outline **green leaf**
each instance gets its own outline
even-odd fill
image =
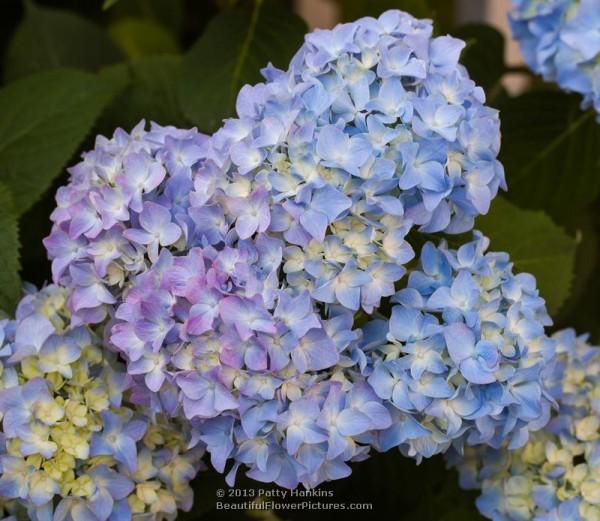
[[[177,54],[179,51],[179,46],[170,32],[160,24],[150,19],[138,18],[124,18],[116,21],[109,25],[108,30],[109,34],[113,40],[127,57],[132,58],[137,58],[148,55],[161,54]]]
[[[577,301],[576,308],[569,314],[567,319],[561,318],[556,325],[556,329],[569,328],[573,328],[580,333],[585,333],[590,335],[590,343],[597,346],[600,342],[600,322],[598,319],[598,295],[600,292],[600,277],[596,276],[590,278],[585,293]]]
[[[139,58],[127,64],[120,64],[104,71],[108,75],[114,75],[122,81],[127,82],[128,86],[114,101],[102,117],[100,124],[102,130],[111,133],[115,127],[130,129],[142,119],[156,122],[160,124],[187,127],[191,126],[189,122],[184,115],[179,102],[177,83],[181,66],[181,57],[169,55]]]
[[[270,62],[279,67],[287,67],[289,61],[301,44],[306,28],[303,22],[289,11],[281,1],[255,0],[237,8],[220,13],[210,23],[201,37],[193,46],[184,58],[180,91],[183,106],[189,119],[205,131],[213,131],[220,125],[223,118],[234,115],[236,97],[241,87],[247,83],[254,83],[261,80],[260,69]]]
[[[568,312],[559,316],[556,325],[556,329],[569,328],[573,328],[580,333],[590,334],[590,343],[597,346],[600,342],[600,322],[598,319],[598,295],[600,292],[600,278],[597,274],[588,279],[585,289],[571,306],[571,302],[567,302]]]
[[[457,0],[428,0],[428,3],[431,13],[426,17],[434,19],[434,34],[440,34],[444,35],[449,33],[455,26],[455,22],[457,15]]]
[[[14,308],[19,298],[21,291],[21,283],[19,275],[20,266],[19,257],[19,240],[18,221],[14,211],[14,207],[11,195],[9,189],[0,182],[0,243],[2,247],[0,251],[0,310],[10,314]]]
[[[32,75],[12,83],[0,90],[0,181],[5,183],[14,196],[16,210],[19,215],[26,211],[44,192],[70,159],[91,129],[100,114],[124,85],[114,77],[110,80],[88,73],[68,70],[55,70]]]
[[[179,35],[185,23],[189,27],[191,19],[193,23],[191,30],[195,30],[195,26],[204,21],[196,18],[196,11],[199,7],[201,9],[207,6],[210,8],[215,9],[211,2],[197,2],[192,5],[184,0],[110,0],[114,2],[110,14],[112,19],[115,20],[126,18],[149,19],[167,29],[174,35]],[[200,34],[194,32],[191,34]]]
[[[595,120],[596,114],[592,109],[584,113],[579,110],[580,97],[567,95],[561,92],[540,91],[528,93],[516,98],[507,99],[499,108],[501,112],[503,142],[500,157],[505,167],[509,189],[508,197],[522,207],[542,209],[548,213],[558,222],[567,223],[573,214],[573,208],[582,210],[600,195],[600,127]]]
[[[582,333],[590,333],[592,343],[597,345],[600,341],[600,322],[598,318],[598,309],[597,302],[600,291],[600,276],[598,276],[598,264],[600,260],[600,215],[596,204],[589,211],[577,218],[576,227],[579,242],[575,265],[575,278],[569,299],[565,303],[556,321],[556,328],[572,327]]]
[[[38,6],[28,0],[24,19],[17,28],[7,49],[5,65],[5,79],[12,80],[39,71],[60,67],[71,67],[94,71],[103,66],[117,62],[121,59],[121,54],[105,32],[94,23],[70,11]]]
[[[536,278],[541,295],[546,301],[550,313],[555,313],[569,296],[574,270],[577,241],[568,234],[541,211],[524,210],[499,197],[494,200],[489,214],[478,218],[476,227],[491,239],[490,250],[495,251],[505,251],[509,253],[517,271],[532,273]]]
[[[342,19],[345,21],[353,21],[364,16],[372,16],[377,17],[385,11],[391,9],[399,9],[409,13],[415,17],[420,18],[431,18],[431,9],[427,0],[344,0],[340,5],[342,12]]]
[[[455,0],[344,0],[338,3],[341,10],[341,16],[343,21],[354,21],[364,16],[372,16],[377,17],[385,11],[391,9],[399,9],[409,13],[417,18],[434,18],[434,33],[439,34],[446,34],[452,25],[456,9],[454,4]]]
[[[468,44],[461,54],[461,62],[467,69],[473,80],[487,92],[497,85],[505,71],[504,54],[504,37],[500,32],[491,26],[480,24],[470,24],[457,28],[452,35],[463,40]]]
[[[575,275],[569,297],[562,307],[558,320],[562,320],[572,315],[580,312],[579,301],[589,288],[591,279],[596,276],[600,245],[595,223],[593,222],[598,218],[593,214],[597,214],[597,209],[593,208],[592,210],[582,215],[578,218],[575,226],[573,232],[577,239],[578,243],[575,265]]]
[[[104,0],[102,7],[103,10],[107,10],[109,9],[116,4],[120,0]]]

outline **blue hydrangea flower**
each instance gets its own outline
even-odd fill
[[[308,290],[314,300],[372,313],[406,271],[400,268],[415,256],[406,236],[415,226],[426,232],[462,232],[472,228],[475,216],[486,213],[499,188],[505,188],[503,168],[497,160],[500,139],[498,113],[484,104],[484,95],[457,60],[465,43],[448,36],[432,38],[432,24],[396,10],[308,35],[286,72],[269,67],[263,71],[267,82],[241,89],[237,102],[238,119],[227,120],[211,139],[194,132],[154,126],[147,132],[140,123],[129,135],[119,129],[111,140],[99,137],[94,150],[83,155],[83,161],[71,169],[71,182],[57,193],[58,207],[52,215],[54,227],[45,244],[53,262],[54,281],[73,288],[70,305],[76,323],[96,323],[102,321],[129,279],[155,262],[162,247],[174,252],[254,238],[263,233],[281,240],[286,285]]]
[[[510,18],[513,36],[519,43],[526,62],[533,71],[543,76],[545,80],[557,82],[560,87],[569,92],[577,92],[583,96],[583,108],[593,107],[600,114],[600,2],[596,0],[513,0],[513,8]]]
[[[497,447],[506,442],[511,449],[525,445],[529,432],[543,427],[548,420],[551,401],[542,381],[542,371],[553,358],[554,344],[544,333],[544,326],[551,324],[543,300],[538,295],[534,278],[528,274],[513,274],[507,253],[486,252],[488,240],[475,232],[475,240],[455,250],[442,243],[437,247],[428,242],[423,248],[418,266],[409,275],[407,287],[398,291],[392,299],[393,305],[388,323],[375,322],[365,330],[365,349],[372,372],[367,379],[378,396],[399,412],[411,416],[410,422],[397,415],[400,423],[378,434],[378,444],[383,451],[397,445],[408,455],[422,457],[445,451],[451,444],[460,449],[464,445],[485,444]]]
[[[399,268],[415,256],[405,237],[414,226],[425,232],[463,232],[472,228],[475,216],[486,213],[499,188],[505,188],[503,168],[496,158],[499,147],[499,124],[497,112],[484,105],[484,94],[458,62],[464,42],[447,36],[433,38],[431,21],[419,20],[399,11],[388,11],[377,19],[368,18],[309,34],[286,72],[267,67],[263,72],[267,82],[242,88],[237,100],[238,119],[227,120],[209,141],[208,160],[198,167],[190,212],[200,234],[213,246],[224,239],[223,219],[234,221],[237,233],[243,240],[257,230],[258,209],[248,218],[250,201],[270,193],[270,213],[260,213],[262,230],[283,237],[286,280],[290,286],[307,288],[314,299],[327,304],[340,304],[349,309],[372,312],[405,272]],[[224,177],[234,185],[224,189],[223,213],[203,207]],[[239,205],[247,209],[241,220]]]
[[[27,294],[19,304],[15,320],[4,320],[2,324],[2,345],[0,351],[0,414],[2,430],[2,443],[0,447],[0,495],[10,511],[25,510],[29,519],[36,521],[58,520],[91,521],[146,519],[162,519],[174,516],[178,508],[190,509],[193,495],[189,483],[201,467],[202,445],[188,450],[189,428],[156,414],[148,415],[145,408],[131,401],[130,381],[117,357],[102,347],[97,331],[84,326],[70,327],[71,316],[67,304],[69,292],[56,286],[49,286],[40,291]],[[30,329],[31,341],[24,326],[38,325]]]
[[[600,352],[598,347],[590,346],[585,335],[577,337],[573,330],[563,330],[552,336],[556,344],[557,359],[556,364],[548,366],[544,375],[546,385],[559,406],[546,429],[532,434],[530,441],[523,447],[514,451],[479,447],[467,449],[464,455],[449,452],[449,462],[459,469],[462,487],[482,490],[476,504],[483,515],[496,521],[531,519],[546,521],[565,519],[579,521],[599,519],[600,515],[600,405],[599,400]]]

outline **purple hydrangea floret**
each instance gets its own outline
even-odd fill
[[[145,270],[155,260],[161,247],[168,247],[180,251],[195,243],[195,230],[187,212],[194,167],[203,158],[208,138],[194,130],[183,130],[153,124],[148,132],[142,121],[130,134],[118,129],[111,140],[99,135],[94,150],[84,153],[82,161],[69,170],[71,175],[69,184],[58,189],[56,197],[58,206],[51,215],[54,224],[50,236],[43,240],[51,260],[54,282],[73,289],[69,304],[75,324],[98,323],[105,319],[109,307],[118,301],[120,291],[130,276]]]

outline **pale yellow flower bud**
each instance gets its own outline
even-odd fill
[[[75,400],[67,400],[65,406],[65,410],[66,416],[75,426],[82,427],[87,425],[88,421],[87,415],[88,415],[87,407],[83,404]]]
[[[137,485],[136,490],[136,494],[139,499],[145,504],[150,505],[157,501],[158,497],[157,492],[160,488],[160,483],[151,481],[149,482],[141,483]]]
[[[86,497],[91,496],[94,492],[96,488],[93,481],[92,477],[88,475],[82,475],[73,482],[71,489],[71,493],[75,496]]]
[[[575,421],[575,432],[576,436],[579,440],[586,441],[593,441],[599,437],[600,422],[600,418],[596,416],[588,416],[579,420]]]

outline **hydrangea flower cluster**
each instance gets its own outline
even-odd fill
[[[418,267],[411,271],[407,287],[394,294],[390,322],[376,320],[361,330],[353,329],[353,314],[339,306],[331,308],[329,318],[322,318],[306,291],[298,294],[269,286],[282,255],[272,255],[266,243],[240,242],[236,248],[194,248],[186,256],[174,256],[165,250],[153,268],[137,277],[117,312],[111,340],[128,361],[128,370],[140,385],[139,396],[172,416],[182,412],[194,425],[194,438],[204,442],[216,469],[224,471],[228,457],[235,461],[228,479],[233,480],[240,464],[249,466],[249,477],[294,488],[299,482],[309,486],[348,475],[347,462],[366,458],[371,445],[383,451],[398,445],[405,454],[419,458],[445,451],[452,444],[499,444],[508,437],[512,448],[525,444],[529,431],[541,428],[548,420],[551,401],[541,383],[541,370],[553,358],[554,344],[544,333],[544,326],[550,323],[543,300],[538,296],[533,277],[526,274],[513,275],[506,253],[486,253],[488,240],[476,233],[476,239],[456,250],[425,244]]]
[[[352,274],[352,285],[360,295],[360,305],[368,314],[379,305],[379,288],[390,287],[404,274],[399,268],[415,255],[405,236],[416,225],[422,232],[463,232],[471,229],[475,216],[486,213],[499,188],[505,188],[503,168],[496,158],[500,141],[498,112],[484,105],[484,94],[457,61],[465,42],[447,36],[432,38],[432,23],[398,11],[387,11],[377,19],[369,18],[310,33],[286,73],[269,67],[263,71],[267,83],[243,87],[237,99],[238,119],[227,120],[212,138],[209,155],[219,168],[218,175],[240,180],[245,185],[243,202],[236,203],[231,213],[238,218],[235,231],[244,239],[258,229],[281,235],[286,244],[284,255],[287,284],[309,288],[313,299],[357,309],[355,301],[349,307],[335,290]],[[203,196],[207,189],[204,174],[195,178],[196,190]],[[207,227],[207,236],[215,237],[217,223]],[[269,203],[269,211],[258,212]],[[367,272],[357,276],[356,269]]]
[[[301,482],[312,488],[323,481],[347,476],[351,472],[345,461],[364,458],[368,450],[363,441],[367,432],[390,427],[390,414],[364,379],[352,383],[345,375],[345,369],[351,368],[359,372],[365,360],[356,343],[360,332],[352,330],[353,315],[344,309],[332,310],[328,319],[322,319],[316,311],[308,293],[292,294],[278,287],[276,273],[281,263],[281,248],[277,241],[264,237],[255,244],[248,242],[218,250],[211,247],[191,249],[186,255],[174,256],[164,249],[153,268],[135,279],[116,315],[118,321],[112,329],[111,340],[127,361],[127,369],[140,385],[137,396],[171,415],[182,414],[194,424],[194,438],[206,444],[214,467],[222,472],[229,457],[236,461],[229,477],[232,481],[240,464],[248,465],[251,478],[294,488]]]
[[[148,261],[154,262],[162,246],[178,252],[196,246],[220,246],[231,229],[242,241],[262,232],[282,238],[286,284],[309,289],[313,300],[371,312],[405,271],[399,268],[415,255],[404,237],[415,224],[423,231],[462,232],[472,228],[474,217],[487,211],[500,186],[505,188],[503,168],[496,159],[500,141],[498,112],[484,105],[484,95],[457,61],[465,42],[449,37],[432,38],[432,24],[398,11],[388,11],[377,19],[368,18],[309,35],[286,73],[270,67],[265,70],[266,83],[243,87],[237,101],[238,119],[227,120],[210,140],[196,133],[155,126],[149,133],[139,125],[130,136],[119,130],[111,141],[100,137],[95,150],[84,155],[84,160],[72,169],[71,182],[57,194],[58,208],[53,214],[54,229],[45,242],[53,263],[54,281],[75,287],[71,304],[76,317],[97,323],[105,316],[106,306],[118,300],[111,288],[124,284],[128,276],[144,270]],[[340,295],[343,286],[353,287],[349,295]],[[188,196],[193,179],[194,191]]]
[[[455,250],[442,243],[437,247],[428,242],[423,247],[418,267],[411,271],[406,288],[396,293],[389,323],[374,322],[367,337],[368,359],[374,363],[368,380],[378,396],[419,421],[422,434],[409,445],[408,455],[426,456],[445,451],[452,442],[459,450],[465,440],[468,445],[485,444],[496,447],[506,440],[510,448],[520,447],[526,442],[530,431],[543,427],[548,420],[551,401],[542,383],[542,370],[554,357],[554,344],[544,333],[544,326],[550,324],[543,299],[539,297],[534,277],[524,273],[514,275],[507,253],[486,252],[489,241],[475,231],[475,240]],[[385,450],[405,441],[406,435],[398,421],[393,426],[379,435],[379,448]]]
[[[600,114],[600,0],[513,0],[514,8],[510,16],[513,36],[519,43],[526,62],[532,70],[541,75],[547,80],[557,82],[560,87],[569,92],[576,92],[583,95],[583,108],[594,107]]]
[[[180,420],[191,429],[187,441],[199,453],[206,447],[214,467],[233,481],[242,464],[254,479],[294,489],[300,483],[307,487],[350,474],[349,462],[366,458],[371,447],[383,450],[396,446],[419,459],[465,443],[498,446],[506,436],[515,448],[547,420],[550,403],[540,382],[541,367],[552,357],[553,344],[543,333],[549,319],[530,275],[513,275],[506,254],[486,253],[487,240],[480,236],[458,250],[427,244],[406,288],[398,291],[414,252],[407,237],[410,232],[467,232],[505,184],[502,166],[496,159],[500,142],[498,112],[484,105],[484,95],[457,61],[465,42],[446,36],[432,38],[432,24],[396,10],[309,35],[286,72],[266,67],[264,84],[243,87],[237,100],[238,119],[229,119],[210,139],[195,132],[141,124],[129,135],[119,129],[111,139],[98,138],[96,145],[71,172],[70,184],[58,192],[52,232],[46,241],[56,283],[68,288],[69,329],[61,325],[59,339],[102,322],[106,347],[115,351],[100,374],[123,376],[133,417],[111,402],[93,418],[99,430],[90,434],[90,460],[82,459],[79,470],[109,456],[108,468],[132,481],[133,455],[91,453],[112,443],[97,433],[128,430],[130,422],[151,429],[150,418]],[[37,363],[45,337],[10,363]],[[47,392],[68,401],[71,385],[56,386],[51,378]],[[136,509],[130,493],[113,503]],[[125,361],[126,375],[114,369],[117,355]],[[365,314],[384,318],[359,328]],[[128,444],[140,455],[145,436]],[[74,377],[60,372],[61,383]],[[81,354],[67,366],[80,364]]]
[[[185,430],[161,416],[149,417],[142,408],[133,406],[125,400],[129,378],[113,354],[103,349],[95,332],[85,326],[69,327],[70,313],[65,306],[68,291],[52,285],[25,297],[18,307],[15,320],[3,320],[1,326],[2,346],[0,350],[0,411],[2,423],[2,440],[0,452],[0,496],[26,508],[30,519],[38,521],[61,520],[84,521],[125,521],[133,519],[174,519],[178,509],[189,509],[192,504],[192,492],[189,482],[201,467],[202,446],[188,451]]]
[[[594,521],[600,518],[600,349],[588,344],[586,336],[577,337],[573,330],[564,330],[554,334],[557,352],[557,364],[545,372],[546,383],[560,407],[545,430],[533,434],[530,441],[522,448],[516,451],[496,450],[480,447],[468,449],[463,457],[453,453],[450,462],[459,468],[462,487],[481,489],[483,494],[477,499],[477,506],[483,515],[496,521],[533,519],[542,521],[563,519],[577,521]]]
[[[69,304],[75,324],[99,323],[106,317],[109,306],[117,302],[120,289],[132,275],[144,270],[157,259],[159,248],[166,247],[179,251],[195,241],[195,230],[187,212],[192,181],[192,169],[204,156],[207,138],[194,130],[183,130],[153,124],[148,132],[142,120],[129,134],[118,128],[111,140],[99,135],[94,150],[84,153],[82,161],[70,169],[71,178],[67,186],[59,188],[56,195],[57,207],[50,216],[54,224],[51,234],[44,241],[51,261],[54,282],[73,289]]]

